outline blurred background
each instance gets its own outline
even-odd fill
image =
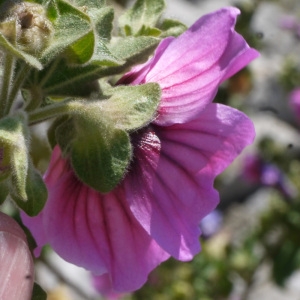
[[[202,15],[222,7],[232,5],[240,8],[241,12],[236,28],[245,38],[250,45],[260,51],[261,56],[247,67],[221,86],[215,101],[229,105],[245,112],[254,122],[257,134],[255,143],[246,149],[240,157],[216,180],[215,185],[220,193],[221,202],[216,211],[205,218],[200,225],[203,234],[201,238],[202,251],[192,262],[182,263],[171,259],[164,263],[150,274],[148,283],[141,289],[133,294],[121,295],[111,293],[105,289],[105,278],[93,278],[85,271],[61,260],[50,249],[46,249],[43,258],[37,262],[37,280],[43,288],[49,292],[48,300],[81,300],[114,299],[136,300],[143,299],[169,300],[226,299],[234,300],[247,299],[300,300],[300,295],[300,117],[300,92],[296,92],[300,85],[300,0],[235,0],[167,0],[166,17],[177,19],[189,26]],[[120,12],[130,1],[120,0],[115,2]],[[97,288],[103,291],[102,296],[97,292]]]

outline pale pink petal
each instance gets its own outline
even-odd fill
[[[75,176],[71,168],[66,168],[58,175],[56,185],[49,190],[49,198],[43,211],[43,219],[40,226],[44,226],[47,237],[47,241],[60,256],[70,262],[83,267],[96,274],[109,273],[115,291],[130,291],[140,288],[147,279],[148,273],[160,263],[169,257],[146,232],[135,219],[130,211],[123,190],[119,188],[108,194],[103,195],[82,184]],[[51,178],[56,166],[61,164],[58,160],[52,162],[47,174]],[[31,218],[23,218],[24,224],[28,226]]]
[[[289,98],[289,103],[292,109],[295,116],[297,117],[299,123],[300,121],[300,88],[296,88],[290,93]]]
[[[27,243],[25,234],[17,223],[10,217],[0,212],[0,300],[27,300],[31,299],[34,276],[34,269],[32,257]]]
[[[153,126],[145,132],[139,141],[139,146],[135,153],[135,162],[125,180],[126,192],[131,210],[137,219],[151,236],[157,241],[159,245],[173,256],[181,260],[189,260],[200,250],[199,239],[200,230],[198,226],[202,218],[215,208],[219,200],[218,193],[213,187],[213,182],[216,176],[226,168],[246,146],[252,142],[254,137],[254,130],[252,122],[242,113],[234,109],[222,105],[210,104],[199,118],[185,124],[178,124],[168,127],[161,127]]]
[[[142,66],[135,68],[121,79],[119,83],[124,84],[136,84],[148,82],[158,82],[162,90],[162,99],[159,107],[157,119],[153,122],[162,126],[166,126],[176,123],[183,123],[192,119],[212,101],[216,94],[220,83],[244,67],[251,61],[259,55],[257,51],[249,47],[243,37],[234,31],[234,27],[239,10],[235,8],[224,8],[201,18],[191,27],[184,33],[176,39],[168,39],[162,41],[152,60]]]

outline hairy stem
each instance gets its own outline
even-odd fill
[[[6,105],[4,113],[5,115],[9,113],[12,106],[17,95],[17,94],[21,87],[26,77],[26,75],[29,71],[31,67],[28,64],[24,63],[23,63],[20,69],[16,75],[14,82],[12,86],[8,97],[6,103]]]
[[[65,114],[70,114],[78,112],[82,107],[82,101],[68,100],[61,102],[44,107],[28,113],[29,123],[31,125],[42,122],[55,117],[61,116]]]
[[[15,59],[12,55],[8,54],[5,55],[5,60],[4,65],[2,86],[1,90],[0,99],[0,117],[4,117],[7,113],[7,109],[6,108],[8,104],[8,96],[10,88],[11,83],[13,78],[13,74],[14,68]]]

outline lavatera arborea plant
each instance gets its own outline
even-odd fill
[[[118,19],[119,28],[113,28],[113,9],[101,1],[75,1],[56,0],[32,2],[5,2],[0,6],[8,12],[0,15],[0,43],[3,59],[3,77],[1,103],[0,139],[2,152],[2,184],[4,188],[3,200],[8,194],[22,210],[21,217],[38,244],[34,254],[39,255],[42,245],[49,244],[65,260],[87,269],[96,275],[106,274],[114,290],[120,292],[134,291],[144,284],[150,271],[170,256],[183,261],[191,260],[199,251],[200,221],[215,208],[219,200],[218,192],[213,187],[214,180],[255,137],[253,124],[243,113],[229,107],[212,102],[221,83],[247,65],[258,55],[234,29],[239,10],[232,7],[224,8],[200,18],[188,30],[178,21],[161,19],[165,3],[161,0],[139,0]],[[42,180],[31,156],[35,146],[31,141],[31,125],[50,120],[51,124],[48,131],[48,140],[53,149],[49,166]],[[20,89],[24,100],[20,103],[17,96]],[[31,38],[35,43],[28,43]]]

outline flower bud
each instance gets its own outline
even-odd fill
[[[8,216],[0,212],[0,266],[1,264],[0,273],[0,299],[5,300],[13,299],[16,300],[27,300],[31,299],[34,277],[34,269],[33,260],[27,243],[25,234],[15,220]]]
[[[8,11],[0,25],[0,31],[12,44],[16,44],[25,52],[34,54],[39,53],[46,48],[53,35],[53,25],[47,18],[43,6],[35,3],[25,2],[21,2],[12,6]]]

